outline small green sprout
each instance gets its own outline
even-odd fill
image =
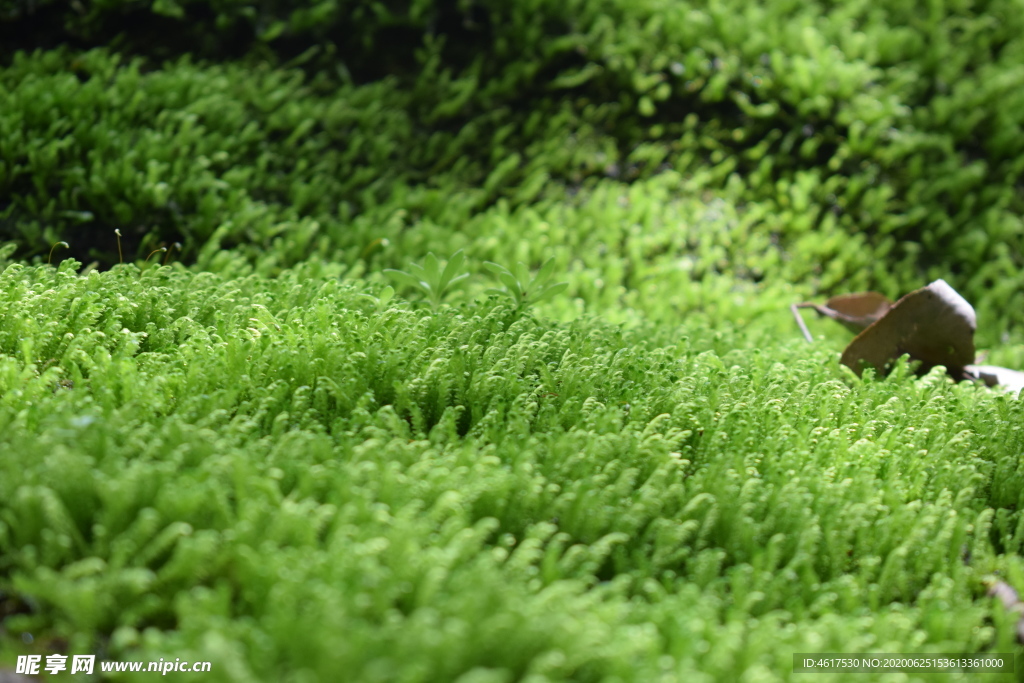
[[[117,238],[118,251],[119,255],[119,263],[123,265],[123,254],[122,250],[121,239],[122,235],[119,229],[115,229],[115,233]]]
[[[488,291],[510,294],[518,307],[528,306],[553,297],[565,290],[568,286],[567,282],[547,284],[554,273],[555,261],[553,257],[546,260],[535,277],[531,279],[529,268],[525,263],[519,262],[513,271],[493,262],[485,262],[485,267],[497,276],[505,287],[504,289],[493,289]]]
[[[434,253],[427,253],[423,266],[413,263],[409,264],[409,269],[412,273],[394,269],[384,269],[385,273],[400,282],[420,290],[430,301],[433,307],[437,308],[452,285],[463,280],[468,277],[468,273],[456,274],[460,269],[464,261],[464,255],[461,250],[452,255],[443,271]]]
[[[395,289],[391,285],[387,286],[381,291],[379,296],[372,296],[374,295],[364,293],[359,295],[361,297],[372,301],[376,307],[378,313],[383,312],[395,295]]]
[[[55,249],[59,246],[61,246],[65,248],[69,248],[69,244],[65,241],[58,241],[52,245],[48,258],[47,262],[48,266],[51,262],[53,253]]]

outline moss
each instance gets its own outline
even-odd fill
[[[209,659],[222,680],[437,680],[785,680],[794,651],[1009,652],[1016,625],[985,597],[984,575],[997,571],[1020,588],[1020,401],[899,365],[889,379],[855,378],[836,362],[847,333],[827,321],[811,325],[821,343],[807,347],[787,314],[788,304],[814,296],[873,289],[893,297],[941,276],[973,302],[990,362],[1024,368],[1021,310],[1021,10],[1011,2],[919,4],[598,1],[354,3],[104,2],[0,2],[0,516],[0,662],[29,650],[15,635],[34,632],[39,651],[103,651],[113,659]],[[468,274],[453,292],[401,278],[389,290],[387,270],[429,264],[432,253]],[[567,283],[550,297],[522,284]],[[179,241],[183,250],[146,256]]]

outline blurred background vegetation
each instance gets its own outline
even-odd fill
[[[982,345],[1020,339],[1005,311],[1024,309],[1024,227],[1021,223],[1024,134],[1024,11],[1012,0],[985,2],[683,2],[664,0],[366,1],[104,0],[92,2],[0,1],[0,237],[17,244],[16,258],[44,257],[53,241],[67,240],[73,257],[105,267],[118,261],[114,230],[121,230],[130,260],[179,241],[185,248],[177,257],[208,270],[273,272],[311,258],[342,264],[356,276],[462,248],[474,265],[509,253],[536,268],[550,255],[571,278],[570,294],[606,308],[652,308],[643,301],[723,277],[729,282],[681,300],[666,316],[716,308],[726,290],[750,294],[786,282],[808,297],[873,288],[894,297],[943,276],[979,308]]]

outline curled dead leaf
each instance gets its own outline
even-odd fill
[[[976,316],[973,307],[945,281],[940,279],[903,297],[893,305],[878,292],[866,292],[832,297],[823,305],[806,302],[791,305],[791,311],[808,343],[813,340],[799,312],[800,308],[812,308],[821,315],[841,323],[858,334],[842,353],[841,362],[860,376],[865,367],[871,366],[880,374],[884,374],[892,361],[905,354],[919,363],[922,373],[942,364],[956,380],[971,380],[1017,392],[1024,390],[1024,372],[990,365],[975,365],[975,351],[973,336],[976,329]]]
[[[835,296],[831,298],[823,305],[806,302],[791,305],[791,310],[807,341],[813,340],[798,310],[802,308],[813,308],[818,314],[835,320],[854,332],[859,332],[878,320],[888,312],[893,304],[883,295],[875,291]]]
[[[860,376],[865,366],[874,367],[879,374],[883,374],[890,363],[904,354],[921,363],[923,372],[939,365],[945,366],[955,379],[967,379],[965,368],[974,362],[975,352],[973,337],[976,327],[976,316],[972,306],[943,280],[936,280],[927,286],[904,296],[877,320],[866,328],[848,345],[840,361]]]

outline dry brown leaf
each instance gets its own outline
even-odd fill
[[[866,365],[872,366],[880,373],[884,373],[888,364],[905,353],[922,364],[922,372],[941,364],[958,380],[967,379],[1016,392],[1024,391],[1024,372],[991,365],[975,365],[973,336],[976,326],[975,313],[972,306],[943,280],[937,280],[926,287],[912,292],[892,305],[882,293],[868,292],[834,296],[823,305],[809,302],[791,304],[791,311],[808,342],[814,341],[799,312],[800,308],[812,308],[821,315],[833,319],[859,334],[848,346],[841,361],[860,375]]]
[[[842,323],[855,332],[859,332],[885,315],[892,308],[892,303],[882,294],[875,292],[860,293],[843,295],[830,298],[826,303],[826,307],[834,312],[830,317]]]
[[[945,366],[951,375],[958,379],[966,378],[965,368],[976,359],[973,337],[976,327],[974,308],[943,280],[936,281],[903,297],[886,313],[865,329],[848,345],[840,361],[860,376],[865,366],[874,367],[879,374],[885,373],[888,363],[907,353],[910,358],[921,362],[923,372],[939,365]]]
[[[884,295],[876,292],[866,292],[836,296],[831,298],[823,305],[806,302],[791,305],[791,310],[806,339],[810,342],[814,341],[797,309],[812,308],[822,316],[828,317],[841,323],[852,331],[859,332],[878,320],[888,312],[892,305]]]

